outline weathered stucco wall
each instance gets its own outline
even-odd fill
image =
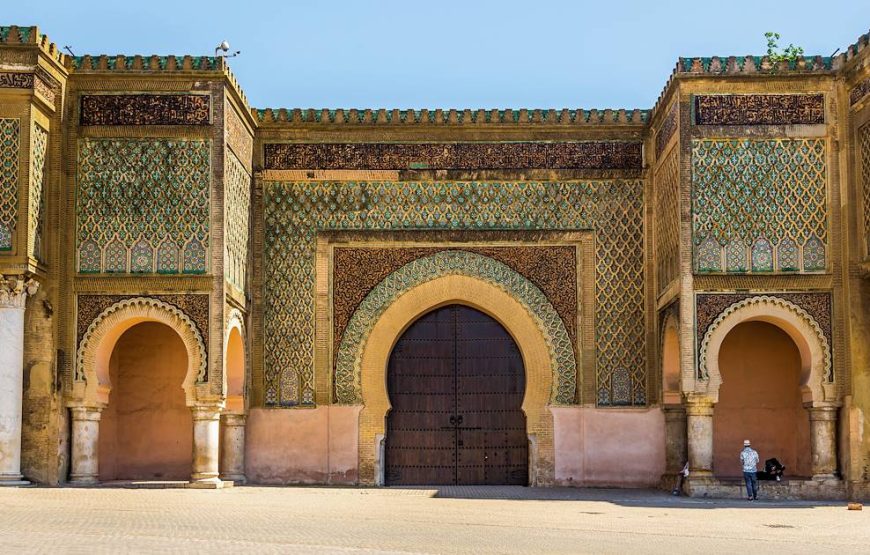
[[[250,482],[265,484],[315,483],[352,484],[358,480],[358,427],[360,406],[322,406],[314,409],[284,410],[280,409],[251,409],[247,420],[246,439],[246,474]]]
[[[558,485],[587,486],[650,487],[656,486],[665,470],[665,421],[661,409],[608,409],[560,407],[551,409],[554,417],[555,454],[555,478]]]

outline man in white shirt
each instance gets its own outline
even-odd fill
[[[748,501],[753,501],[757,499],[758,488],[757,473],[757,466],[759,462],[759,456],[757,452],[751,448],[751,444],[748,439],[744,441],[744,447],[740,454],[740,459],[742,466],[744,479],[746,487]]]

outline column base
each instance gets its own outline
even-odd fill
[[[34,484],[27,480],[17,479],[19,480],[4,480],[0,479],[0,487],[23,487],[34,486]]]
[[[222,481],[229,481],[234,483],[237,485],[243,485],[247,483],[247,477],[243,474],[227,474],[220,477]]]
[[[190,489],[224,489],[233,487],[234,483],[231,481],[225,481],[218,478],[208,478],[199,480],[191,481],[186,487]]]
[[[831,473],[826,474],[817,474],[813,475],[811,479],[814,481],[823,482],[831,480],[840,480],[835,474]]]
[[[100,483],[97,477],[72,477],[68,483],[69,486],[78,487],[82,487],[95,486],[100,484]]]

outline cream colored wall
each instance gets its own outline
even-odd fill
[[[186,405],[182,384],[187,368],[187,356],[184,344],[177,334],[166,325],[155,323],[141,323],[126,331],[117,342],[110,361],[110,375],[112,387],[107,408],[103,412],[100,426],[99,461],[101,481],[126,479],[188,480],[191,473],[192,441],[192,414]]]
[[[719,362],[723,380],[713,417],[714,451],[713,469],[716,476],[740,476],[742,471],[738,460],[744,438],[751,440],[762,461],[773,456],[786,466],[786,474],[794,476],[812,476],[811,465],[809,416],[802,404],[799,385],[801,368],[800,353],[790,337],[776,326],[763,322],[746,322],[735,327],[725,339],[721,348]]]

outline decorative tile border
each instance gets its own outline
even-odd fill
[[[507,292],[520,302],[533,317],[546,338],[555,374],[551,402],[560,405],[574,404],[576,385],[576,362],[572,345],[562,320],[540,289],[507,266],[491,258],[460,250],[450,250],[414,260],[394,272],[372,289],[351,317],[336,356],[335,383],[336,401],[341,404],[361,404],[360,369],[362,353],[369,333],[381,314],[401,295],[416,286],[445,275],[470,275],[486,281]]]
[[[108,94],[106,95],[82,95],[80,101],[80,125],[85,126],[120,125],[179,125],[194,126],[211,124],[210,95],[194,94]]]
[[[208,331],[209,311],[209,294],[183,294],[181,295],[150,295],[149,297],[175,307],[189,317],[194,323],[201,336],[207,352],[209,337]],[[143,295],[77,295],[76,346],[81,343],[89,327],[98,316],[109,307],[123,300],[137,298]]]
[[[774,310],[779,307],[784,308],[808,325],[816,335],[824,355],[823,366],[820,378],[829,383],[834,382],[831,351],[831,337],[830,326],[831,320],[830,293],[806,293],[799,299],[803,304],[795,303],[794,294],[755,294],[742,296],[738,294],[726,295],[724,299],[717,299],[712,302],[706,301],[708,305],[713,305],[713,310],[718,310],[714,318],[711,314],[712,310],[708,310],[703,314],[705,321],[702,329],[700,322],[696,330],[698,343],[697,354],[698,358],[697,377],[703,380],[709,379],[707,364],[707,350],[714,330],[733,313],[747,307],[759,305],[768,310]],[[698,300],[698,320],[702,314],[701,306],[702,300]],[[730,301],[724,307],[716,306],[730,297]],[[823,317],[821,322],[817,316]]]
[[[314,404],[315,287],[317,234],[322,231],[387,230],[515,231],[595,230],[595,377],[588,387],[595,392],[598,406],[644,406],[647,402],[647,380],[645,347],[643,239],[643,181],[617,180],[550,182],[267,181],[263,181],[263,285],[264,335],[263,378],[265,405],[289,407]]]
[[[642,169],[642,142],[593,141],[588,142],[536,143],[473,143],[415,144],[377,143],[353,144],[349,143],[303,144],[274,143],[264,145],[265,169],[279,170],[284,169],[513,169]]]
[[[754,297],[773,296],[787,301],[799,307],[808,313],[817,322],[829,345],[833,345],[832,330],[832,303],[831,294],[827,292],[814,292],[810,293],[759,293],[755,294],[745,293],[726,293],[696,294],[696,337],[699,350],[701,342],[709,327],[726,308],[740,301]]]
[[[455,247],[396,247],[392,248],[336,247],[333,252],[332,303],[334,349],[336,353],[351,316],[365,297],[375,286],[401,267],[417,259],[443,252],[456,250],[473,253],[499,261],[529,280],[540,289],[552,304],[563,321],[572,343],[576,345],[577,329],[577,251],[575,246],[459,246]]]
[[[821,124],[825,122],[824,109],[824,94],[816,94],[750,95],[698,95],[694,97],[695,124],[700,125],[781,125],[804,124]]]

